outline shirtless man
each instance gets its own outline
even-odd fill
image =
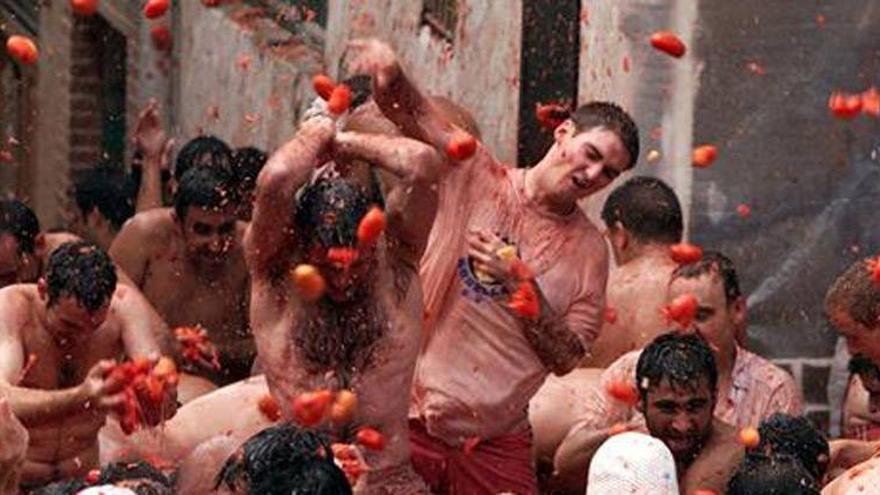
[[[273,155],[258,178],[255,210],[244,242],[251,274],[251,321],[266,379],[286,418],[293,418],[290,401],[302,393],[323,388],[332,390],[351,389],[357,396],[360,404],[350,424],[336,425],[329,431],[338,441],[351,442],[353,433],[362,425],[378,429],[388,441],[384,451],[365,453],[370,470],[365,476],[364,493],[428,493],[411,466],[407,426],[408,394],[422,337],[423,304],[417,269],[434,217],[437,198],[430,188],[445,167],[439,155],[429,146],[400,137],[335,132],[335,122],[319,113],[304,122],[296,136]],[[387,230],[375,245],[358,244],[355,231],[372,203],[380,203],[383,198],[369,197],[367,191],[375,188],[332,176],[334,165],[326,165],[319,174],[316,169],[334,159],[338,172],[354,157],[368,162],[399,178],[385,193]],[[326,281],[326,294],[311,304],[295,290],[289,274],[292,267],[305,263],[316,267]],[[327,259],[331,249],[355,249],[357,254],[350,266]],[[295,201],[295,191],[306,185]]]
[[[22,485],[33,487],[63,478],[81,476],[98,465],[97,433],[105,421],[107,411],[119,407],[124,398],[118,382],[106,376],[117,356],[157,358],[161,352],[153,332],[164,324],[153,313],[141,311],[142,305],[131,305],[131,288],[117,284],[115,269],[109,257],[93,245],[82,241],[63,244],[52,253],[45,276],[36,284],[13,285],[0,292],[0,388],[9,401],[12,411],[29,430],[30,444],[22,474]],[[168,414],[173,414],[175,401],[172,393],[162,406]],[[151,419],[162,419],[154,414],[148,414]]]
[[[73,182],[73,203],[69,211],[68,228],[77,236],[94,243],[103,250],[107,250],[122,226],[135,212],[134,200],[126,174],[109,167],[102,166],[82,172]]]
[[[0,396],[0,495],[17,495],[21,468],[25,458],[29,439],[27,430],[14,415],[6,398]]]
[[[718,253],[708,251],[700,261],[677,268],[673,273],[667,295],[667,303],[684,294],[691,294],[699,300],[694,321],[689,330],[700,332],[710,343],[715,354],[718,367],[718,398],[715,405],[715,418],[736,428],[755,427],[776,412],[798,415],[802,414],[803,405],[799,390],[790,375],[766,360],[738,346],[736,342],[736,332],[746,324],[746,308],[732,261]],[[641,351],[633,351],[624,355],[602,373],[598,385],[590,389],[587,407],[588,411],[571,430],[557,451],[557,470],[560,456],[565,457],[572,452],[583,451],[581,445],[588,439],[618,423],[632,422],[644,431],[644,419],[629,405],[614,398],[608,390],[618,385],[632,383]],[[571,470],[585,469],[590,457],[578,457],[584,465],[567,464]]]
[[[456,164],[440,184],[437,221],[420,272],[425,294],[428,337],[421,353],[414,383],[411,429],[416,469],[434,490],[468,493],[535,493],[536,486],[527,413],[528,402],[549,372],[562,375],[572,370],[583,357],[601,326],[608,252],[597,229],[578,211],[577,201],[607,186],[621,173],[634,165],[638,156],[637,127],[625,112],[611,103],[594,103],[583,106],[555,131],[556,143],[533,169],[514,169],[501,164],[479,144],[473,156]],[[407,78],[390,47],[376,40],[354,42],[354,71],[372,74],[376,100],[384,114],[409,135],[445,152],[451,139],[462,134]],[[506,305],[517,284],[510,270],[518,257],[534,271],[540,309],[537,320],[519,316]],[[502,258],[498,251],[513,246],[519,255]],[[460,453],[465,444],[473,447],[466,456]]]
[[[218,384],[226,384],[249,376],[255,351],[247,320],[247,296],[248,276],[241,244],[245,224],[235,219],[235,195],[229,188],[229,175],[222,167],[201,166],[192,168],[182,177],[172,208],[156,208],[138,214],[125,224],[110,249],[110,255],[122,270],[129,276],[171,328],[199,326],[207,330],[210,338],[220,351],[220,370],[199,366],[190,370]]]
[[[670,258],[669,246],[681,241],[683,222],[679,202],[673,190],[661,180],[649,177],[634,177],[613,191],[604,204],[602,216],[616,265],[609,275],[605,321],[598,337],[583,364],[586,368],[580,368],[562,377],[549,376],[529,404],[529,418],[534,436],[535,454],[540,475],[552,469],[553,457],[559,445],[577,420],[586,411],[589,388],[598,380],[601,370],[588,368],[604,368],[625,353],[643,347],[657,336],[657,331],[666,325],[661,309],[665,304],[670,277],[677,264]]]
[[[880,366],[880,335],[878,331],[880,319],[880,287],[873,279],[873,274],[875,259],[862,259],[849,266],[834,282],[827,292],[825,300],[825,310],[831,324],[846,341],[850,353],[858,364],[856,368],[860,371],[866,371],[867,365]],[[880,481],[880,458],[875,457],[856,466],[837,478],[822,491],[823,495],[846,495],[858,493],[867,493],[868,487],[876,487]],[[872,404],[880,403],[880,383],[871,376],[866,376],[867,380],[863,384],[868,396],[867,401],[869,411]],[[876,452],[880,451],[875,443],[867,445]],[[864,375],[873,375],[873,371]]]
[[[743,452],[737,442],[735,429],[712,416],[717,398],[719,376],[715,358],[707,342],[698,334],[673,332],[658,337],[644,349],[638,360],[634,383],[639,392],[638,407],[644,416],[648,433],[664,442],[675,458],[680,487],[683,494],[690,494],[697,489],[710,489],[722,494],[729,478],[740,462]],[[606,429],[566,439],[556,456],[558,480],[569,487],[569,493],[583,493],[589,459],[598,447],[613,433]]]

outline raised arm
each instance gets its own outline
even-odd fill
[[[295,136],[274,153],[258,176],[252,220],[245,234],[244,242],[246,258],[253,276],[265,276],[276,271],[284,261],[280,255],[288,249],[293,236],[294,195],[299,188],[307,182],[315,168],[325,161],[335,130],[335,122],[326,117],[317,116],[304,121]]]
[[[386,196],[386,213],[388,221],[388,233],[397,239],[403,250],[400,254],[418,260],[425,246],[437,209],[436,183],[449,167],[436,150],[426,144],[407,138],[376,134],[366,134],[351,132],[343,132],[336,134],[334,156],[339,160],[358,159],[366,161],[388,172],[396,178]]]
[[[152,98],[139,116],[134,135],[135,146],[143,153],[142,175],[136,203],[136,212],[142,212],[150,209],[162,207],[162,195],[161,172],[163,168],[167,168],[170,150],[172,143],[167,137],[161,126],[160,116],[158,110],[158,102]]]
[[[349,47],[355,53],[350,69],[353,73],[362,73],[371,75],[374,83],[374,98],[383,113],[402,130],[405,135],[429,144],[439,150],[445,150],[447,144],[457,129],[436,107],[405,74],[393,50],[388,44],[375,39],[366,39],[351,41]]]

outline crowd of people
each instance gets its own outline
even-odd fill
[[[577,108],[553,130],[553,144],[541,160],[527,169],[506,166],[479,142],[480,128],[466,109],[443,97],[427,95],[407,76],[390,46],[376,39],[351,42],[350,105],[340,112],[318,97],[289,141],[270,154],[251,147],[235,149],[213,136],[194,137],[178,151],[175,160],[155,102],[142,111],[134,135],[137,151],[130,176],[102,166],[75,178],[65,216],[67,230],[46,231],[25,203],[11,198],[0,205],[0,494],[521,494],[880,494],[880,436],[868,420],[853,438],[830,440],[804,417],[801,392],[789,373],[747,349],[748,311],[734,262],[722,253],[683,244],[683,215],[675,191],[659,179],[638,175],[639,132],[631,117],[615,103],[589,102]],[[845,413],[852,422],[880,411],[880,264],[866,258],[851,265],[827,291],[826,316],[850,347],[852,379]],[[579,209],[578,202],[614,184],[596,225]],[[618,185],[618,176],[635,168],[633,177]],[[677,256],[683,245],[698,254]]]

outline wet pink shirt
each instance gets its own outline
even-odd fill
[[[803,412],[803,403],[801,395],[793,379],[787,372],[761,357],[742,348],[738,348],[732,376],[732,385],[726,397],[719,397],[714,412],[716,418],[738,428],[749,426],[757,427],[761,421],[778,412],[801,416]],[[637,363],[642,350],[626,353],[602,373],[598,386],[590,394],[589,412],[572,428],[596,430],[609,427],[616,423],[637,422],[642,432],[647,432],[642,414],[610,396],[607,390],[608,384],[621,382],[635,385]]]
[[[438,214],[421,267],[426,309],[426,337],[414,379],[412,416],[420,418],[429,434],[455,446],[468,437],[490,438],[524,431],[527,427],[527,404],[549,373],[526,339],[522,323],[501,306],[508,299],[501,285],[480,283],[467,260],[466,232],[470,229],[487,229],[518,249],[519,255],[534,271],[537,283],[552,308],[563,315],[569,329],[579,337],[587,350],[600,329],[608,267],[607,249],[600,233],[579,209],[567,216],[554,216],[527,200],[524,190],[525,169],[515,169],[501,165],[481,147],[473,159],[456,166],[444,180],[440,189]]]

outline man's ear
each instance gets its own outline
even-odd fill
[[[100,229],[104,227],[107,222],[106,218],[101,214],[97,207],[94,207],[88,214],[85,219],[87,225],[96,229]]]
[[[636,410],[643,415],[645,414],[647,395],[646,391],[642,391],[638,386],[636,389],[638,396],[638,400],[635,406]]]
[[[38,294],[41,300],[45,302],[48,301],[48,288],[47,283],[45,277],[40,277],[37,282],[37,286]]]
[[[570,118],[555,128],[554,132],[554,138],[557,143],[561,142],[564,138],[574,136],[575,128],[574,123]]]
[[[36,235],[35,240],[35,251],[40,252],[46,247],[46,238],[45,234],[41,232]]]

